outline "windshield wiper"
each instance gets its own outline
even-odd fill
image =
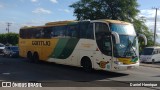
[[[135,55],[132,57],[137,57],[136,51],[135,51],[133,47],[133,43],[129,40],[129,44],[128,44],[123,56],[125,56],[125,58],[130,51],[131,53],[130,46],[133,51]],[[135,39],[135,38],[134,37],[134,39]],[[130,57],[131,57],[131,56],[130,55]]]

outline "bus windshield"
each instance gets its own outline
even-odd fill
[[[133,25],[129,24],[111,24],[110,26],[112,31],[117,32],[119,34],[132,35],[136,35]]]
[[[128,23],[128,25],[124,24],[111,24],[111,26],[110,26],[112,31],[114,31],[118,33],[120,37],[120,44],[115,44],[114,47],[115,48],[114,51],[114,56],[117,57],[130,57],[134,56],[137,57],[138,55],[137,48],[138,50],[138,42],[135,31],[133,27],[133,25],[129,25]]]
[[[144,50],[143,50],[141,55],[152,55],[153,54],[153,50],[155,49],[152,48],[144,48]]]
[[[121,35],[120,36],[120,44],[117,44],[113,46],[115,47],[114,52],[115,56],[120,57],[130,57],[134,56],[137,57],[137,51],[136,53],[137,49],[137,45],[138,47],[137,43],[138,44],[136,36]]]

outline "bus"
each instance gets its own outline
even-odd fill
[[[120,70],[125,70],[133,68],[137,66],[139,66],[139,58],[138,37],[143,37],[146,44],[147,40],[145,36],[141,34],[137,35],[134,29],[133,25],[127,22],[116,20],[100,19],[102,20],[98,20],[74,21],[65,21],[49,22],[42,26],[40,26],[24,27],[20,29],[19,42],[19,53],[21,57],[28,58],[28,60],[32,61],[33,62],[37,62],[40,60],[48,62],[53,62],[59,64],[69,65],[73,66],[82,67],[87,71],[92,69],[99,70],[113,71]]]
[[[153,47],[145,47],[142,52],[140,56],[140,62],[147,62],[145,63],[149,62],[148,63],[152,62],[152,63],[156,62],[160,62],[160,47],[156,46],[151,46]]]

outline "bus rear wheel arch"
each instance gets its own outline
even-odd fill
[[[90,58],[85,56],[85,58],[84,56],[81,60],[81,65],[85,71],[90,72],[92,69],[92,63],[90,59]]]

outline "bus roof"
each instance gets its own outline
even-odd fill
[[[147,48],[151,48],[156,49],[160,49],[160,47],[158,46],[154,46],[150,47],[144,47]]]
[[[106,19],[102,19],[98,20],[93,20],[93,22],[99,22],[99,21],[112,23],[121,24],[130,24],[130,23],[118,20],[114,20]]]
[[[54,26],[65,25],[71,23],[76,22],[78,21],[58,21],[56,22],[49,22],[44,25],[49,26]]]
[[[82,22],[81,21],[69,20],[67,21],[59,21],[53,22],[49,22],[44,25],[40,26],[25,26],[20,29],[36,28],[41,28],[45,27],[58,26],[70,24],[78,22]],[[130,24],[130,23],[122,21],[116,20],[102,19],[98,19],[100,20],[93,20],[90,22],[106,22],[111,23],[124,24]],[[85,21],[85,20],[84,19],[84,21]]]
[[[25,26],[20,29],[22,29],[35,28],[41,28],[45,27],[58,26],[70,24],[77,22],[79,21],[75,21],[71,20],[73,21],[69,20],[71,21],[61,21],[53,22],[49,22],[44,25],[40,26]]]

